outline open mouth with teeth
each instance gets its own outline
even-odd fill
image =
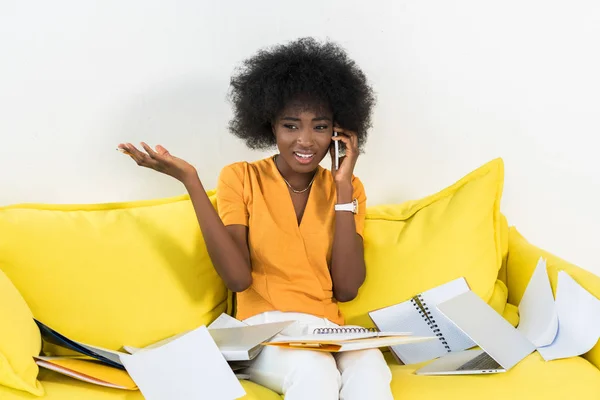
[[[306,153],[294,152],[294,155],[297,161],[302,164],[309,164],[314,159],[315,153]]]

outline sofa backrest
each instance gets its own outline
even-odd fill
[[[55,329],[76,340],[108,348],[117,349],[124,345],[143,346],[185,330],[209,323],[227,309],[228,291],[211,264],[190,200],[185,195],[181,197],[148,201],[94,205],[31,205],[0,208],[0,267],[19,290],[29,305],[35,317]],[[212,202],[216,205],[214,192],[210,192]]]

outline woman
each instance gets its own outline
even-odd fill
[[[362,232],[364,227],[366,197],[362,183],[352,175],[361,148],[365,143],[374,97],[364,75],[340,47],[330,42],[322,44],[309,38],[261,51],[244,62],[231,81],[231,98],[234,108],[234,117],[230,123],[230,131],[244,140],[251,149],[275,147],[280,151],[275,156],[251,163],[241,162],[227,166],[221,172],[217,187],[217,214],[211,203],[194,167],[185,161],[172,155],[162,146],[151,147],[142,142],[144,153],[130,143],[118,145],[140,165],[169,175],[182,182],[189,193],[214,267],[230,290],[237,293],[237,318],[251,324],[291,320],[298,321],[282,334],[308,334],[316,327],[334,327],[345,323],[337,303],[353,300],[365,278]],[[334,354],[313,351],[284,349],[267,346],[248,369],[252,380],[286,396],[286,400],[325,399],[393,399],[390,387],[391,373],[378,349]],[[344,144],[346,156],[339,158],[339,168],[334,167],[334,140]],[[329,171],[319,165],[329,152],[333,167]]]

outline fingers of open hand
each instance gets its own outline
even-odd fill
[[[139,150],[133,145],[131,143],[127,143],[124,148],[130,156],[138,165],[146,167],[153,168],[159,163],[150,157],[151,156]]]
[[[169,151],[162,146],[161,145],[157,145],[155,148],[157,153],[162,156],[165,156],[170,154]]]
[[[155,159],[159,157],[160,157],[158,153],[153,150],[149,145],[144,142],[141,142],[141,145],[147,153],[150,158]]]

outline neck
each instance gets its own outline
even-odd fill
[[[275,159],[275,163],[277,168],[279,172],[283,177],[293,188],[297,190],[301,190],[305,188],[309,185],[313,178],[315,174],[316,170],[306,173],[299,173],[295,171],[287,164],[283,158],[276,154]]]

